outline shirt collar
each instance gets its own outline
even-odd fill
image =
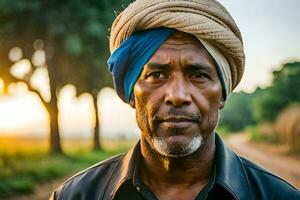
[[[138,143],[125,154],[124,154],[114,168],[111,173],[111,175],[106,184],[106,186],[102,189],[104,189],[102,197],[99,198],[101,199],[113,199],[119,189],[125,182],[129,180],[133,180],[136,165],[138,164],[140,156],[141,156],[140,149],[140,142],[138,142]]]
[[[237,199],[254,199],[249,197],[253,196],[252,195],[248,178],[240,157],[237,155],[226,146],[218,135],[216,134],[216,171],[217,171],[216,178],[216,183],[220,185],[225,189],[233,196]]]
[[[239,156],[238,156],[227,147],[223,142],[220,137],[216,134],[216,176],[215,183],[221,186],[228,192],[236,199],[243,199],[251,197],[251,190],[249,185],[249,181],[246,174],[245,170]],[[106,188],[103,194],[103,199],[113,199],[116,194],[118,190],[125,182],[130,180],[133,181],[134,173],[138,173],[138,170],[136,170],[136,166],[138,166],[141,154],[140,151],[140,142],[139,142],[123,156],[117,164],[112,172],[111,178],[107,182]]]

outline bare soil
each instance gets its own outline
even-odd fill
[[[276,175],[282,178],[291,184],[299,190],[300,190],[300,156],[293,155],[289,154],[288,148],[286,145],[278,144],[271,144],[259,142],[250,142],[249,135],[242,133],[244,134],[237,134],[231,135],[225,138],[225,141],[230,148],[240,155],[241,155],[252,161]]]

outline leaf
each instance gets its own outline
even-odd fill
[[[79,56],[81,54],[82,50],[82,43],[81,39],[78,35],[74,35],[72,34],[70,35],[69,35],[65,38],[64,43],[64,47],[66,51],[70,54],[75,56]]]

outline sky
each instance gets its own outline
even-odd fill
[[[300,60],[300,15],[299,11],[300,5],[300,0],[288,0],[284,1],[280,0],[253,0],[249,1],[233,0],[220,0],[219,2],[225,6],[232,15],[241,31],[243,38],[246,57],[246,63],[244,76],[237,90],[253,91],[258,86],[265,86],[271,83],[271,73],[274,69],[278,69],[282,63],[289,61]]]
[[[299,12],[300,4],[300,0],[253,0],[249,1],[233,0],[219,0],[229,11],[235,20],[241,31],[243,37],[246,59],[245,73],[237,91],[242,90],[251,92],[258,86],[264,87],[270,84],[272,71],[279,68],[282,63],[289,61],[300,60],[300,16]],[[10,86],[12,97],[0,96],[0,135],[10,134],[29,135],[37,137],[47,137],[49,127],[47,114],[38,98],[33,94],[28,92],[26,86],[22,84],[17,84]],[[59,118],[61,125],[62,137],[90,137],[94,119],[91,95],[85,94],[78,98],[74,98],[75,88],[69,85],[60,93],[59,104],[60,111]],[[135,114],[134,110],[120,100],[111,88],[105,88],[99,93],[99,98],[101,125],[101,129],[105,137],[122,136],[124,135],[132,137],[138,136],[139,131],[135,122]],[[47,82],[48,80],[44,70],[41,68],[35,75],[32,84],[42,90],[45,98],[49,98]],[[15,67],[15,71],[29,70],[24,66],[22,67]],[[28,62],[22,60],[23,64]],[[0,93],[1,91],[1,80],[0,82]]]

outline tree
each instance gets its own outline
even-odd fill
[[[291,63],[287,63],[282,66],[280,70],[273,71],[273,78],[272,85],[264,90],[264,91],[260,93],[255,100],[254,107],[254,114],[256,119],[260,122],[273,122],[277,116],[284,108],[290,104],[295,103],[300,101],[300,90],[296,87],[299,87],[300,83],[300,62],[295,62]]]
[[[84,92],[91,92],[95,103],[98,91],[104,86],[111,85],[106,67],[106,60],[108,56],[108,52],[107,37],[108,33],[107,29],[111,23],[114,17],[113,10],[119,10],[122,5],[122,1],[112,0],[97,1],[69,0],[63,1],[53,0],[49,1],[29,0],[19,0],[17,1],[5,0],[0,1],[0,76],[3,78],[6,88],[10,82],[21,81],[25,82],[30,90],[38,95],[43,103],[49,114],[51,127],[50,136],[50,148],[53,153],[61,153],[60,137],[57,118],[58,114],[57,101],[57,95],[59,91],[65,84],[72,83],[77,87],[78,95]],[[43,99],[39,91],[32,87],[29,81],[34,70],[33,69],[22,79],[18,79],[9,73],[12,63],[8,58],[8,54],[11,49],[16,46],[20,47],[24,53],[24,58],[31,60],[32,55],[37,51],[32,45],[38,40],[42,41],[46,55],[46,63],[49,79],[51,98],[48,102]],[[94,148],[100,148],[98,131],[99,129],[99,124],[97,120],[94,144]]]
[[[228,128],[229,128],[230,131],[238,131],[242,130],[248,125],[254,124],[255,122],[252,111],[252,106],[253,100],[256,94],[257,93],[236,92],[238,93],[232,93],[229,98],[226,102],[225,106],[221,112],[221,115],[220,126],[224,126]]]

